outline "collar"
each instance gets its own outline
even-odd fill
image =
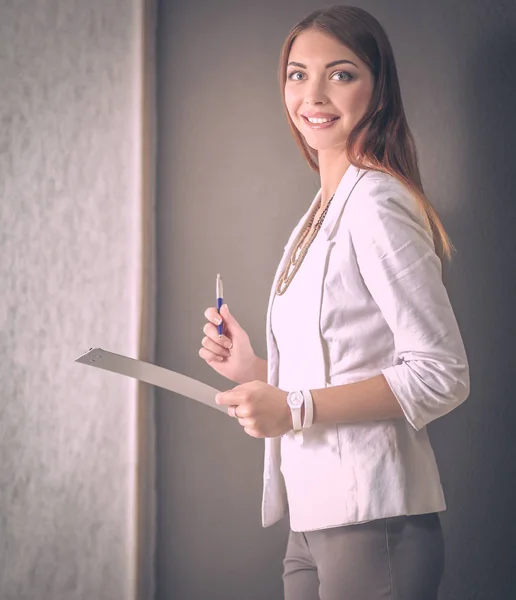
[[[321,228],[321,232],[327,240],[330,240],[342,213],[345,205],[353,189],[362,176],[366,174],[367,170],[359,169],[353,165],[350,165],[340,181]],[[315,199],[319,197],[321,191],[320,189]]]

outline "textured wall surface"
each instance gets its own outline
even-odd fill
[[[2,0],[0,7],[0,563],[0,599],[5,600],[123,600],[132,598],[134,545],[135,387],[133,381],[74,363],[73,359],[93,344],[135,356],[137,344],[139,234],[140,8],[138,0]]]
[[[446,571],[441,600],[507,600],[516,597],[516,571],[514,567],[516,453],[514,383],[514,340],[516,336],[515,235],[516,214],[514,157],[516,89],[516,5],[513,0],[435,0],[431,2],[364,0],[355,3],[373,13],[387,29],[396,55],[407,116],[418,143],[422,175],[428,193],[438,209],[459,252],[445,275],[471,363],[472,393],[466,404],[430,427],[449,507],[442,517],[447,547]],[[222,387],[231,387],[198,358],[205,308],[214,303],[215,274],[223,274],[226,300],[263,357],[266,304],[273,274],[290,231],[310,202],[317,186],[290,135],[281,106],[276,74],[279,51],[290,26],[315,8],[329,3],[318,0],[161,0],[159,42],[158,294],[158,362]],[[286,539],[285,522],[263,530],[259,522],[263,444],[246,436],[236,423],[213,411],[160,391],[158,406],[158,523],[157,578],[159,599],[218,600],[278,600],[282,597],[281,568]]]

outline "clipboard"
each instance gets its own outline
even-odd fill
[[[215,404],[215,395],[221,391],[190,377],[150,363],[118,354],[99,348],[92,348],[74,360],[75,362],[111,371],[163,388],[199,402],[217,410],[227,415],[227,406]]]

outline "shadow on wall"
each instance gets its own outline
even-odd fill
[[[516,354],[516,91],[516,31],[507,29],[496,33],[479,43],[477,53],[469,58],[462,82],[461,101],[467,163],[463,165],[464,203],[459,223],[450,229],[459,251],[447,274],[447,284],[454,301],[469,358],[471,374],[471,395],[464,406],[430,428],[450,509],[441,515],[447,544],[447,566],[441,594],[442,600],[463,599],[501,600],[514,597],[515,578],[513,541],[516,537],[516,525],[512,514],[516,505],[516,486],[514,482],[516,470],[516,395],[514,378]]]

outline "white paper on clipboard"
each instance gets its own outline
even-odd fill
[[[75,359],[76,362],[107,370],[134,378],[179,394],[197,401],[220,411],[227,415],[227,406],[215,404],[215,396],[219,390],[192,378],[153,364],[104,350],[100,348],[93,348]]]

